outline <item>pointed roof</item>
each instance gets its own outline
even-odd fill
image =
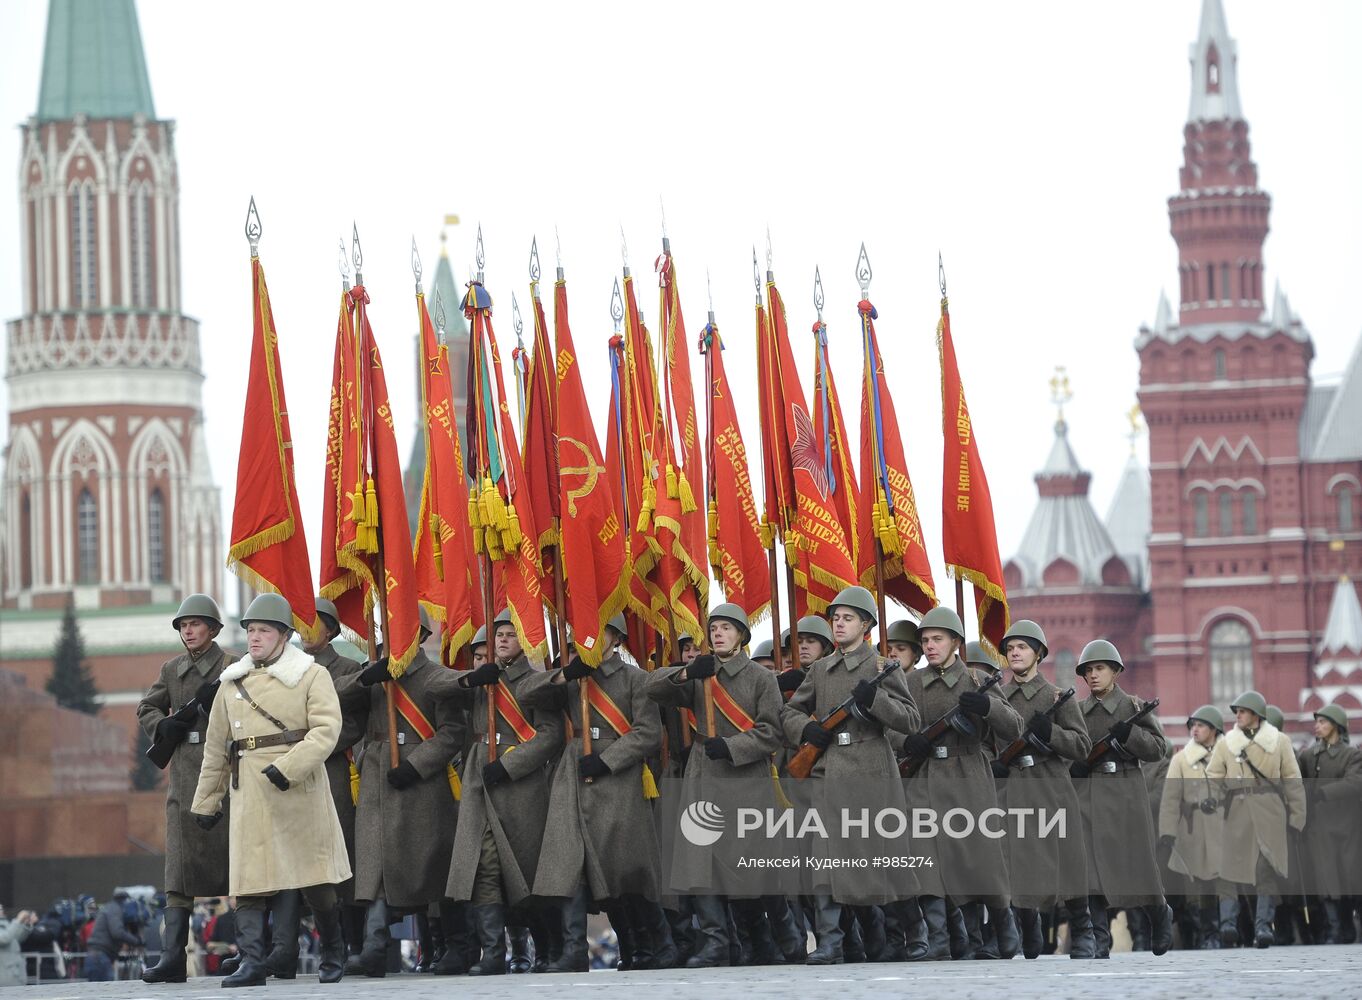
[[[1165,291],[1161,289],[1158,303],[1153,331],[1156,335],[1165,335],[1173,324],[1173,319],[1171,306]]]
[[[1335,387],[1316,435],[1308,452],[1308,458],[1317,461],[1347,461],[1362,459],[1362,336],[1356,344],[1341,383]]]
[[[1151,528],[1151,496],[1149,472],[1132,453],[1128,459],[1106,517],[1105,524],[1117,552],[1126,563],[1137,586],[1143,587],[1149,578],[1148,540]]]
[[[92,118],[130,118],[139,115],[154,119],[155,113],[134,0],[51,0],[49,12],[37,115],[38,120],[68,120],[81,113]]]
[[[1077,477],[1085,475],[1085,471],[1080,466],[1067,438],[1067,424],[1062,418],[1055,423],[1055,439],[1048,457],[1043,467],[1037,474],[1037,478],[1048,479],[1066,477]]]
[[[1362,604],[1359,600],[1356,587],[1348,576],[1344,575],[1339,578],[1336,584],[1324,632],[1319,651],[1323,657],[1337,657],[1342,658],[1362,656]]]
[[[1188,118],[1189,123],[1222,120],[1241,120],[1243,116],[1240,104],[1237,81],[1237,46],[1229,34],[1221,0],[1203,0],[1198,38],[1189,48],[1192,87]]]

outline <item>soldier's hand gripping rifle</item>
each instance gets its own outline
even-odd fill
[[[1094,743],[1085,763],[1088,768],[1096,767],[1108,753],[1113,751],[1127,756],[1129,752],[1116,738],[1110,731],[1107,735]],[[1127,720],[1132,728],[1143,718],[1153,712],[1160,705],[1160,700],[1156,698],[1148,703]]]
[[[787,766],[787,772],[798,780],[806,779],[826,749],[806,741],[802,742]],[[840,728],[852,714],[865,720],[867,714],[856,704],[855,695],[850,695],[817,724],[825,731],[830,733]],[[878,688],[890,674],[899,670],[898,666],[892,662],[868,683]]]
[[[1019,737],[1007,746],[998,758],[1003,765],[1009,766],[1029,748],[1045,754],[1054,755],[1054,749],[1045,743],[1029,726]],[[1056,699],[1053,705],[1042,714],[1048,719],[1052,720],[1059,709],[1075,695],[1075,689],[1070,687]]]
[[[967,737],[977,736],[977,729],[973,722],[957,704],[946,712],[920,734],[932,744],[936,744],[947,732],[954,729]],[[922,767],[925,757],[908,757],[900,762],[899,769],[902,777],[911,777]],[[991,674],[977,689],[977,693],[985,693],[1001,681],[1002,673]]]
[[[219,681],[205,686],[211,690],[211,696],[201,687],[204,696],[201,700],[198,693],[177,711],[163,719],[151,744],[145,752],[145,757],[163,771],[170,762],[176,749],[188,733],[197,723],[200,710],[207,716],[218,689]]]

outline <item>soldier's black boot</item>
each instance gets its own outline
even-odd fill
[[[999,958],[1009,960],[1015,957],[1021,949],[1017,928],[1011,908],[1008,906],[988,908],[989,922],[992,927]],[[1039,921],[1037,916],[1036,927],[1036,941],[1039,948]]]
[[[886,950],[888,945],[883,912],[877,905],[855,906],[854,911],[861,933],[864,949],[865,961],[874,962],[881,961],[881,957]]]
[[[804,964],[807,956],[807,938],[797,924],[787,897],[776,895],[762,897],[762,902],[770,923],[775,941],[786,964]]]
[[[1201,905],[1199,909],[1199,922],[1200,950],[1218,950],[1221,946],[1218,931],[1218,908],[1214,905]]]
[[[1173,941],[1173,913],[1171,908],[1165,901],[1147,908],[1151,927],[1151,951],[1156,956],[1162,956],[1171,948]]]
[[[314,911],[314,920],[318,931],[320,948],[318,972],[319,982],[323,984],[339,983],[343,977],[346,954],[344,939],[341,927],[341,917],[340,906],[336,905],[327,911]]]
[[[300,890],[284,890],[275,894],[270,901],[271,936],[272,946],[265,963],[269,976],[291,981],[296,978],[299,958],[299,932],[303,899]]]
[[[1097,958],[1097,948],[1092,918],[1087,897],[1079,897],[1065,901],[1069,915],[1070,959],[1090,960]]]
[[[143,972],[142,981],[149,984],[170,983],[184,983],[187,979],[187,968],[186,949],[189,931],[190,911],[182,907],[169,907],[165,910],[162,937],[162,951],[158,964]],[[1334,924],[1337,925],[1337,907],[1334,911]]]
[[[682,967],[695,950],[695,933],[688,900],[684,898],[678,901],[680,905],[675,909],[668,908],[664,910],[670,927],[672,938],[678,952],[677,965]]]
[[[979,960],[994,959],[998,957],[996,953],[992,953],[986,946],[983,937],[982,918],[983,904],[971,902],[962,904],[958,907],[967,933],[967,945],[962,960]]]
[[[233,954],[223,958],[219,965],[219,973],[224,977],[235,973],[240,966],[242,959],[241,954]]]
[[[922,959],[929,961],[943,961],[952,959],[952,951],[946,901],[943,897],[923,896],[918,898],[918,904],[922,914],[928,949]]]
[[[385,900],[379,899],[370,903],[366,911],[363,943],[359,954],[347,959],[344,972],[350,975],[362,975],[369,978],[384,978],[387,970],[387,953],[390,936],[388,907]]]
[[[630,934],[630,945],[632,953],[632,969],[641,971],[657,969],[656,943],[650,933],[650,929],[640,921],[638,912],[627,896],[618,901],[618,908],[625,912]]]
[[[646,952],[651,956],[646,965],[635,964],[635,968],[660,969],[670,969],[677,965],[678,955],[666,917],[660,905],[641,896],[632,895],[626,899],[635,936],[643,939]]]
[[[1016,911],[1016,919],[1020,926],[1021,946],[1023,956],[1027,960],[1037,959],[1043,950],[1044,942],[1042,932],[1040,914],[1038,909],[1019,907]]]
[[[1151,950],[1150,922],[1149,915],[1143,908],[1132,907],[1125,910],[1128,931],[1131,935],[1133,952],[1147,952]]]
[[[947,907],[948,924],[951,958],[955,960],[963,960],[970,957],[971,945],[969,930],[967,926],[965,916],[961,907],[948,902]]]
[[[590,971],[587,938],[587,921],[588,893],[585,886],[580,886],[573,897],[561,906],[562,947],[561,955],[550,963],[545,971],[552,973],[572,973]]]
[[[844,933],[841,922],[843,907],[836,903],[830,895],[820,894],[814,896],[815,935],[817,943],[816,949],[806,957],[806,965],[823,965],[842,964],[844,960]]]
[[[521,923],[517,925],[513,925],[507,928],[507,935],[510,943],[511,953],[509,964],[509,973],[514,974],[525,974],[530,972],[533,963],[530,954],[530,929]]]
[[[692,901],[699,928],[698,948],[686,963],[686,968],[707,968],[730,965],[730,959],[727,908],[723,897],[711,895],[694,895]]]
[[[538,973],[548,972],[550,964],[562,957],[563,948],[561,902],[551,901],[536,907],[531,927],[531,932],[535,950],[535,961],[531,972]]]
[[[926,960],[929,953],[929,939],[927,923],[916,898],[899,902],[899,919],[902,924],[905,941],[904,961],[914,962]]]
[[[467,944],[467,925],[466,904],[443,898],[439,903],[439,924],[444,946],[439,959],[431,966],[430,971],[435,975],[464,975],[467,970],[465,955]]]
[[[901,962],[909,960],[906,946],[909,933],[906,915],[906,903],[902,901],[895,901],[881,905],[886,943],[885,947],[875,961],[882,962]]]
[[[1239,946],[1238,915],[1239,905],[1237,897],[1222,897],[1219,901],[1219,913],[1220,917],[1219,936],[1223,948],[1233,948]]]
[[[363,904],[343,904],[341,913],[342,927],[348,951],[348,955],[355,956],[359,955],[362,948],[365,928],[366,908]]]
[[[615,934],[617,943],[618,957],[615,967],[617,971],[631,971],[634,967],[635,936],[631,917],[621,898],[604,903],[602,907]]]
[[[1099,959],[1110,959],[1112,940],[1110,930],[1110,914],[1106,906],[1105,896],[1090,896],[1089,901],[1089,910],[1095,945],[1094,950],[1094,958]]]
[[[1273,896],[1269,893],[1260,893],[1257,898],[1255,917],[1255,946],[1259,949],[1265,949],[1271,946],[1274,940],[1273,921],[1276,908]]]
[[[482,952],[481,959],[467,970],[470,976],[502,975],[506,973],[506,909],[502,903],[473,906],[474,923]]]
[[[240,964],[236,971],[222,980],[221,984],[223,988],[266,986],[268,975],[265,964],[265,928],[266,914],[264,909],[247,909],[238,909],[235,913],[238,952],[243,956]]]
[[[424,910],[413,914],[413,921],[417,935],[417,944],[418,960],[412,971],[418,974],[429,973],[433,965],[434,933],[428,913]]]
[[[860,926],[855,913],[851,907],[841,907],[840,925],[843,933],[842,948],[844,962],[858,964],[864,962],[866,958],[864,942]]]
[[[1339,944],[1341,927],[1338,901],[1334,899],[1323,899],[1323,906],[1327,924],[1326,935],[1323,944]],[[169,928],[169,909],[167,915],[167,931]],[[144,981],[151,981],[144,975]],[[162,959],[164,963],[164,954]]]

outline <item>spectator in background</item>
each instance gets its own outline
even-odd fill
[[[114,965],[121,947],[138,948],[142,942],[138,936],[127,929],[124,917],[124,908],[130,897],[126,891],[115,891],[113,900],[101,907],[94,921],[94,926],[87,943],[87,954],[85,966],[86,980],[93,982],[113,981],[114,977]]]
[[[12,919],[7,916],[2,905],[0,908],[0,987],[13,986],[22,986],[27,984],[27,974],[22,951],[22,947],[37,919],[35,914],[27,910],[22,910]]]

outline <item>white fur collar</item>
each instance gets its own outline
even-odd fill
[[[278,659],[266,669],[267,673],[289,688],[296,687],[310,666],[314,665],[314,659],[299,648],[289,644]],[[254,668],[254,662],[247,656],[223,670],[220,680],[227,683],[246,676]]]
[[[1275,752],[1280,731],[1264,719],[1251,742],[1259,746],[1265,753],[1270,754]],[[1232,757],[1237,757],[1250,745],[1250,741],[1245,733],[1237,725],[1223,737],[1227,743],[1227,749]]]
[[[1210,751],[1194,741],[1190,741],[1182,750],[1185,762],[1189,765],[1195,765],[1203,761],[1210,755]]]

